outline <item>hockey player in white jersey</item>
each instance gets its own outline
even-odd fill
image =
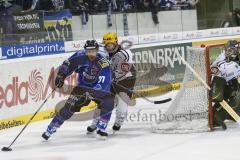
[[[127,115],[128,107],[128,105],[135,105],[135,100],[131,100],[132,94],[131,90],[133,89],[136,79],[136,72],[135,65],[134,67],[132,56],[133,58],[132,52],[129,50],[124,50],[118,43],[118,39],[117,34],[113,32],[108,32],[110,33],[106,33],[103,37],[103,42],[105,50],[109,53],[109,55],[113,77],[112,90],[115,94],[116,117],[115,122],[112,128],[114,132],[115,131],[119,131]],[[98,113],[96,110],[94,117],[95,118],[92,123],[87,129],[88,133],[92,133],[96,128],[96,124],[98,115]]]
[[[224,130],[225,128],[226,130],[226,125],[223,121],[227,119],[229,120],[233,120],[231,116],[223,109],[219,103],[223,100],[227,101],[230,106],[239,114],[240,113],[239,100],[239,94],[240,88],[239,79],[240,75],[239,56],[239,46],[238,42],[234,40],[229,40],[225,45],[224,51],[220,54],[218,58],[213,62],[211,66],[211,70],[213,75],[212,82],[211,86],[212,88],[211,92],[212,100],[215,103],[213,107],[213,127],[222,126]]]

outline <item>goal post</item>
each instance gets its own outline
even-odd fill
[[[164,121],[160,121],[152,125],[152,131],[159,133],[189,133],[196,132],[211,131],[213,128],[213,120],[212,103],[210,95],[208,90],[211,82],[210,69],[210,65],[218,56],[222,52],[224,45],[222,44],[215,45],[210,45],[206,47],[190,47],[187,49],[186,58],[183,62],[186,62],[186,67],[182,84],[182,88],[178,92],[174,100],[165,113],[165,117],[175,117],[172,119],[165,119]],[[225,105],[224,108],[225,109],[226,103],[223,102],[222,105]]]

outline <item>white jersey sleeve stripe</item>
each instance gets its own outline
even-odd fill
[[[129,60],[129,54],[124,50],[120,50],[126,58],[127,63]]]

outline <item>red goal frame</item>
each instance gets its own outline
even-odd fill
[[[211,54],[210,52],[211,48],[223,48],[224,46],[224,44],[215,44],[211,45],[207,45],[206,48],[205,52],[206,56],[205,57],[207,73],[206,77],[207,83],[210,87],[211,85],[211,75],[210,64],[211,66],[210,62],[211,64],[210,59],[210,54]],[[212,99],[210,95],[211,94],[208,94],[208,98],[209,104],[208,108],[209,116],[208,114],[209,121],[209,125],[211,132],[213,129],[213,112],[212,103]]]

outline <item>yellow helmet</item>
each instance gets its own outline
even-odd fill
[[[107,44],[111,43],[114,44],[118,44],[118,38],[116,33],[114,32],[109,32],[105,34],[104,33],[103,40],[103,44],[107,45]]]

